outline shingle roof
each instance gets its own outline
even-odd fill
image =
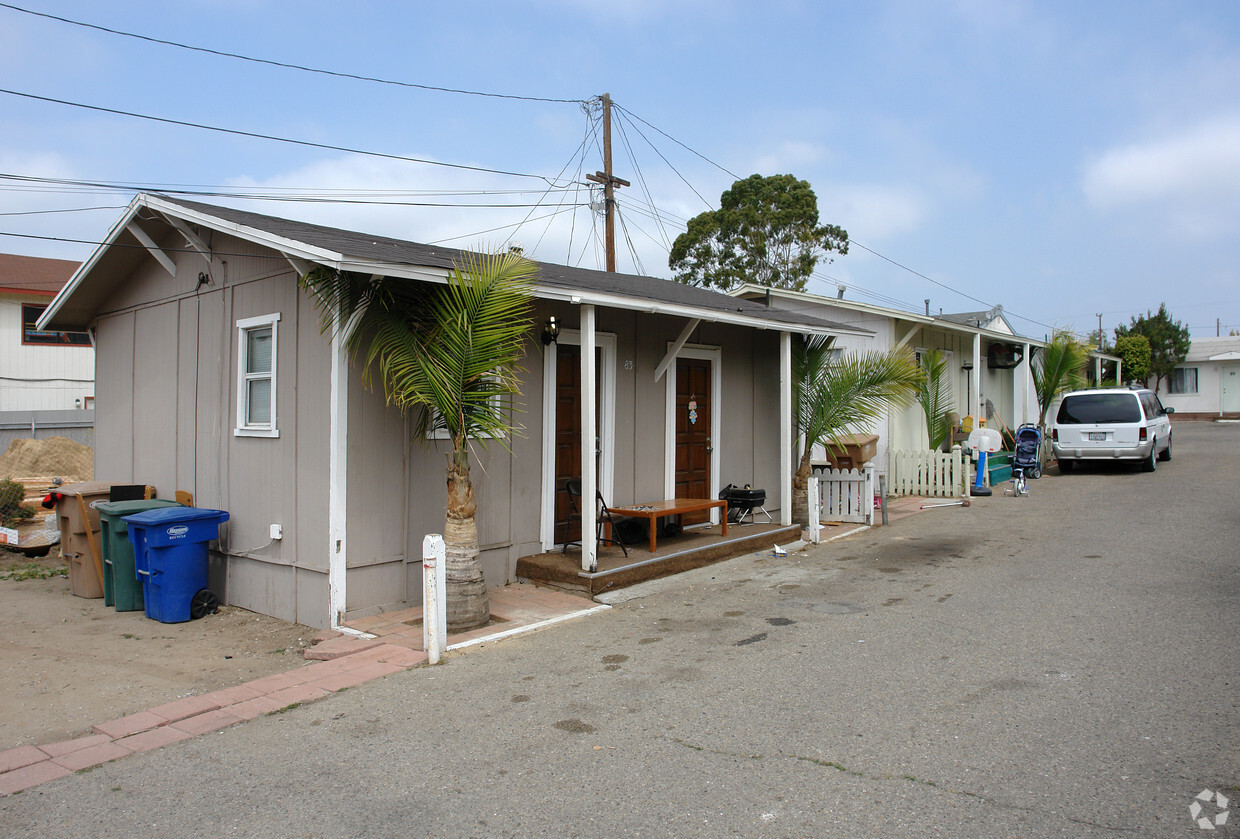
[[[637,301],[690,307],[757,318],[778,325],[824,328],[852,333],[869,333],[856,327],[807,315],[768,307],[763,304],[668,280],[641,275],[617,273],[539,262],[538,286],[547,289],[597,292]],[[464,251],[341,229],[265,215],[237,209],[160,196],[160,200],[243,226],[359,260],[450,269],[459,261]]]
[[[74,261],[8,254],[0,254],[0,289],[31,292],[42,295],[51,296],[61,289],[72,276],[80,264]]]

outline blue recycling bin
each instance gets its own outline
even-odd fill
[[[208,543],[218,538],[218,527],[230,518],[226,511],[201,508],[166,507],[124,516],[134,548],[136,573],[142,581],[146,617],[166,623],[184,622],[214,612],[218,606],[218,597],[208,589]]]

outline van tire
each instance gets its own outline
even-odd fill
[[[1166,449],[1158,455],[1158,459],[1162,461],[1167,462],[1172,460],[1172,437],[1169,435]]]
[[[1157,441],[1155,438],[1152,442],[1151,450],[1149,454],[1145,459],[1141,461],[1141,470],[1144,472],[1154,472],[1157,467],[1157,462],[1159,458],[1157,456]]]

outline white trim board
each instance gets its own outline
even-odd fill
[[[676,359],[683,358],[705,359],[711,361],[711,477],[710,498],[715,498],[719,492],[721,439],[722,405],[722,349],[718,346],[686,344],[676,352]],[[675,444],[676,370],[674,364],[669,366],[669,374],[665,376],[665,432],[664,497],[670,499],[675,497]],[[718,509],[711,509],[710,516],[711,524],[718,524]],[[672,347],[673,343],[669,341],[668,348]]]
[[[581,346],[581,333],[577,330],[562,329],[557,342],[547,345],[543,354],[543,383],[542,486],[540,510],[540,538],[543,552],[554,550],[555,506],[555,392],[557,352],[558,343]],[[614,477],[614,459],[617,339],[615,334],[598,332],[596,336],[596,345],[602,350],[599,370],[600,406],[599,429],[601,457],[598,487],[606,500],[611,501]]]

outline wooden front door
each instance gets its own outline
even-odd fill
[[[677,360],[676,372],[675,445],[675,498],[709,498],[712,484],[711,479],[712,423],[711,360],[682,358]],[[681,523],[688,524],[709,520],[709,512],[684,515]]]
[[[569,502],[564,487],[566,480],[582,478],[581,367],[581,350],[579,346],[568,344],[557,344],[555,394],[555,519],[554,542],[559,544],[569,541],[580,541],[580,520],[567,525]],[[596,419],[598,416],[599,388],[596,388]],[[596,350],[596,364],[601,364],[601,350]],[[598,466],[596,451],[596,477]]]

